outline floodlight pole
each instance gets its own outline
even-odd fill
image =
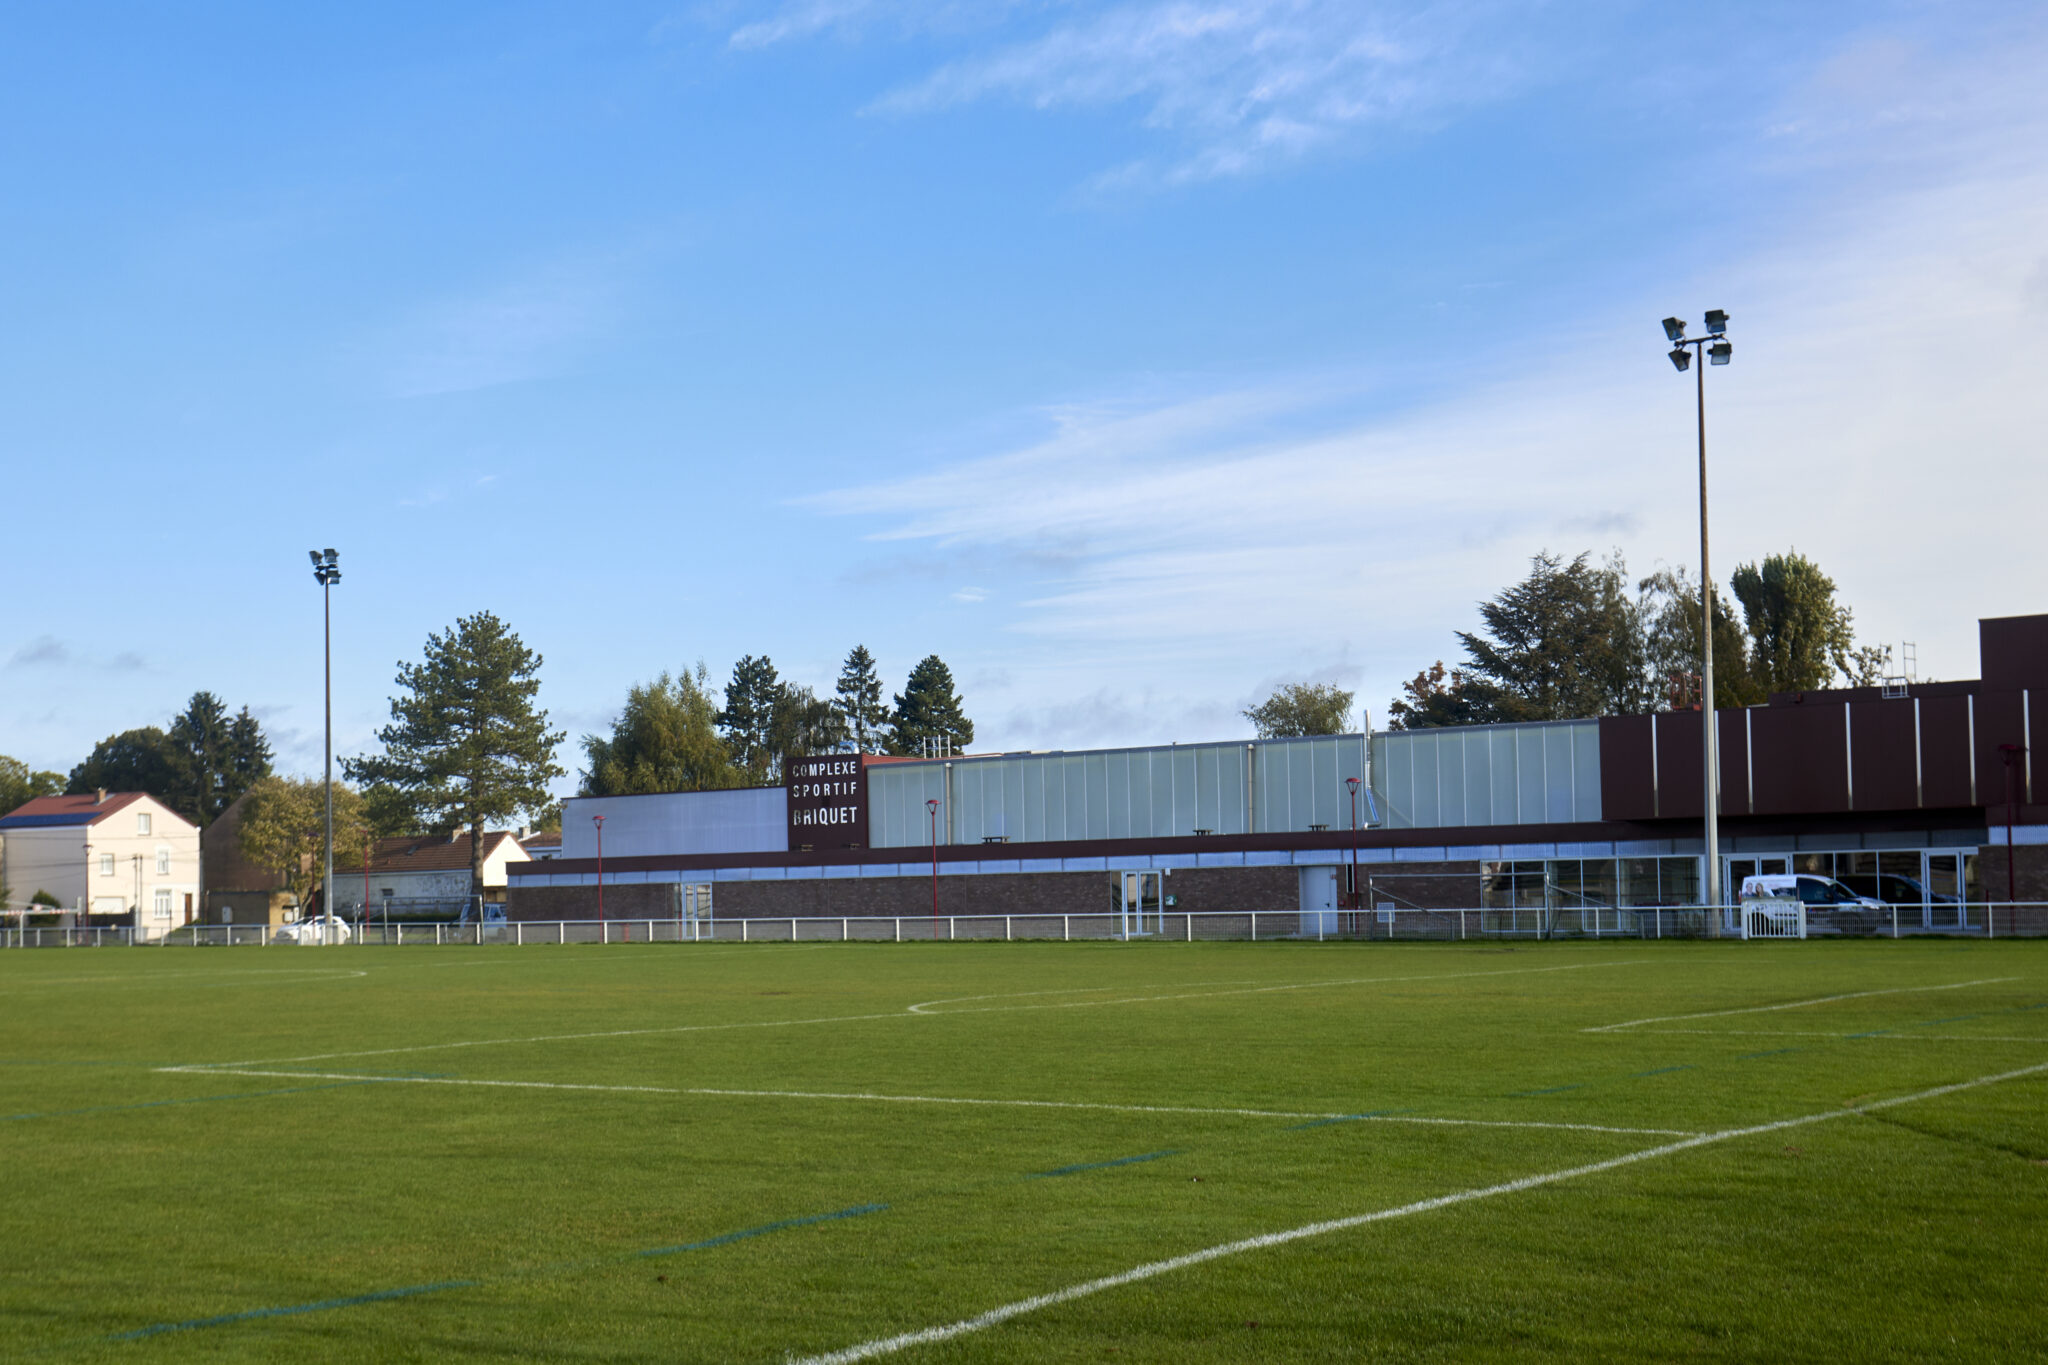
[[[337,550],[330,548],[323,551],[309,551],[316,577],[323,590],[324,764],[325,805],[321,944],[326,947],[333,935],[333,816],[331,639],[331,586],[340,579]]]
[[[934,940],[937,941],[939,916],[938,889],[938,848],[936,818],[939,802],[936,798],[928,798],[926,802],[931,823],[932,839],[932,916]]]
[[[1701,694],[1705,868],[1704,899],[1708,910],[1706,932],[1711,938],[1722,935],[1722,878],[1719,853],[1718,821],[1719,807],[1718,752],[1713,663],[1713,612],[1714,580],[1710,568],[1707,459],[1704,396],[1704,373],[1707,363],[1727,364],[1733,350],[1726,339],[1727,314],[1716,309],[1706,316],[1707,335],[1697,338],[1684,337],[1685,323],[1673,317],[1662,324],[1673,347],[1670,357],[1678,369],[1695,369],[1700,510],[1701,604]]]

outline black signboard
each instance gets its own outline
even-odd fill
[[[868,792],[862,760],[858,755],[845,754],[786,759],[785,776],[788,817],[788,846],[791,851],[866,847],[868,840]]]

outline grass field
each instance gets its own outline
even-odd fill
[[[1459,945],[1263,944],[684,945],[542,948],[20,951],[0,954],[0,1355],[111,1360],[1230,1361],[1373,1359],[2008,1360],[2048,1354],[2048,942]]]

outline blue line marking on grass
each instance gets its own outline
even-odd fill
[[[297,1315],[475,1286],[477,1281],[459,1280],[411,1286],[303,1304],[272,1307],[179,1322],[157,1324],[128,1332],[110,1335],[109,1340],[134,1340],[165,1333],[225,1325],[256,1319]]]
[[[1846,1035],[1844,1036],[1851,1039],[1860,1038],[1864,1038],[1886,1034],[1893,1030],[1887,1029],[1878,1029],[1869,1031]]]
[[[1981,1017],[1981,1015],[1973,1013],[1968,1015],[1956,1016],[1920,1022],[1914,1026],[1923,1027],[1934,1026],[1947,1023],[1964,1021]]]
[[[1681,1064],[1632,1074],[1632,1078],[1640,1078],[1654,1076],[1689,1069],[1696,1069],[1693,1064]]]
[[[1559,1093],[1583,1088],[1583,1084],[1571,1084],[1562,1086],[1518,1092],[1511,1092],[1508,1097],[1522,1097],[1539,1096]]]
[[[1055,1177],[1089,1171],[1152,1161],[1182,1154],[1183,1149],[1170,1149],[1100,1162],[1071,1165],[1043,1172],[1034,1173],[1028,1177],[1034,1179]]]
[[[151,1108],[277,1096],[348,1087],[374,1083],[362,1081],[345,1081],[321,1085],[284,1088],[162,1100],[119,1105],[106,1105],[59,1111],[29,1112],[0,1116],[0,1122],[28,1120],[147,1109]]]
[[[2048,1000],[2035,1004],[2021,1007],[2017,1007],[2016,1012],[2024,1012],[2048,1008]]]
[[[1803,1050],[1798,1048],[1789,1047],[1748,1054],[1744,1054],[1738,1057],[1737,1060],[1747,1060],[1786,1054]]]
[[[861,1216],[886,1210],[888,1204],[870,1203],[831,1212],[783,1220],[718,1235],[701,1241],[647,1249],[632,1253],[640,1257],[662,1256],[690,1251],[708,1249],[782,1230]]]
[[[1325,1117],[1289,1126],[1284,1131],[1297,1131],[1331,1125],[1365,1120],[1377,1117],[1416,1112],[1412,1109],[1407,1109],[1372,1111],[1362,1113]]]

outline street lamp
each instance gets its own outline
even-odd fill
[[[1708,935],[1718,937],[1721,931],[1722,884],[1718,835],[1718,752],[1713,669],[1712,607],[1714,582],[1710,567],[1703,365],[1694,367],[1695,352],[1704,351],[1709,365],[1727,365],[1732,357],[1732,345],[1727,339],[1728,312],[1716,309],[1704,313],[1705,336],[1688,339],[1686,321],[1670,316],[1661,323],[1673,349],[1667,354],[1679,373],[1693,368],[1696,379],[1700,508],[1701,608],[1701,700],[1704,776],[1705,900],[1708,907]]]
[[[1358,876],[1358,808],[1357,803],[1360,778],[1348,777],[1344,781],[1349,790],[1351,810],[1351,822],[1353,834],[1350,899],[1355,912],[1364,908]],[[1354,933],[1358,922],[1354,919]]]
[[[341,579],[337,551],[332,548],[308,551],[316,579],[323,589],[324,699],[325,750],[325,817],[322,908],[323,920],[321,941],[324,946],[331,940],[333,929],[333,809],[332,756],[331,617],[331,587]]]
[[[936,818],[940,802],[935,798],[928,798],[926,803],[931,824],[932,854],[932,916],[934,941],[937,941],[939,916],[938,901],[938,848]]]

